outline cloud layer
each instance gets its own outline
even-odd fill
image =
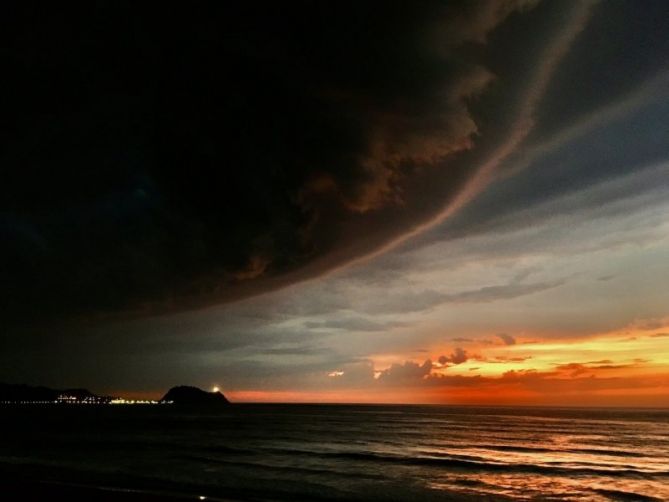
[[[2,279],[13,294],[2,298],[14,320],[25,316],[35,302],[43,305],[42,317],[182,309],[243,296],[295,280],[280,277],[326,255],[337,263],[385,239],[422,214],[405,205],[411,178],[430,171],[445,185],[432,197],[445,197],[456,188],[465,171],[447,167],[452,157],[472,149],[479,128],[468,104],[486,91],[494,77],[469,48],[485,46],[487,35],[513,12],[526,11],[534,3],[521,0],[445,6],[438,2],[398,6],[355,2],[333,5],[297,2],[287,6],[224,6],[174,11],[156,19],[152,10],[124,4],[90,6],[85,14],[56,10],[38,18],[17,8],[10,37],[8,95],[16,96],[6,114],[14,130],[6,137],[0,227],[3,237],[2,262],[8,265]],[[389,209],[405,213],[394,229],[382,224],[382,213]],[[361,224],[368,227],[367,242],[356,234]],[[331,263],[304,274],[314,275]]]
[[[632,3],[481,2],[393,6],[369,3],[220,6],[172,13],[160,24],[149,11],[123,4],[90,6],[85,20],[60,8],[43,16],[18,12],[8,53],[11,78],[2,81],[11,131],[4,139],[0,218],[0,316],[0,379],[66,387],[87,384],[107,391],[132,388],[151,393],[177,383],[216,384],[238,396],[348,396],[352,399],[472,402],[503,395],[544,402],[557,395],[616,400],[635,385],[650,399],[663,388],[669,362],[661,349],[667,331],[669,147],[664,129],[669,117],[666,25],[665,4],[648,2],[642,12]]]

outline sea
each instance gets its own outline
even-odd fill
[[[93,405],[14,405],[0,407],[0,475],[25,482],[80,486],[93,486],[122,493],[145,493],[199,500],[543,500],[599,501],[617,500],[669,500],[669,410],[445,406],[236,404],[222,409],[185,409],[172,405],[97,406]]]

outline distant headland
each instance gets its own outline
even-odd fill
[[[219,391],[208,392],[196,387],[188,386],[178,386],[170,389],[160,401],[162,403],[166,403],[182,405],[223,405],[230,404],[227,398]]]
[[[173,387],[159,400],[137,400],[111,396],[103,396],[95,394],[86,389],[80,388],[60,390],[42,386],[33,386],[21,384],[10,384],[0,383],[0,404],[61,404],[72,405],[77,404],[100,405],[151,404],[162,405],[217,406],[231,404],[228,400],[217,388],[212,392],[208,392],[193,386],[179,386]]]

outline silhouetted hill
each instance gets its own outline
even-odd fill
[[[161,400],[161,402],[170,402],[181,405],[201,405],[206,406],[230,404],[226,397],[221,392],[208,392],[196,387],[188,386],[178,386],[170,389]]]
[[[66,401],[77,402],[87,400],[103,401],[109,398],[96,395],[86,389],[66,389],[64,390],[54,389],[42,386],[31,386],[23,384],[12,384],[0,383],[0,402],[9,402],[13,403],[26,402],[43,402]]]
[[[16,402],[29,401],[55,401],[60,394],[58,390],[40,386],[36,387],[20,384],[8,384],[0,383],[0,401]]]

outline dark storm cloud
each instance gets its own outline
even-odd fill
[[[522,177],[504,177],[496,181],[494,190],[484,194],[445,223],[439,232],[428,232],[413,242],[412,247],[418,247],[440,240],[535,227],[557,215],[579,215],[588,212],[603,218],[623,215],[639,207],[647,207],[651,197],[663,197],[666,185],[662,182],[668,171],[669,143],[658,132],[669,116],[669,72],[653,80],[659,83],[633,96],[628,96],[632,109],[628,111],[626,103],[612,105],[611,117],[607,117],[607,109],[582,124],[577,124],[556,138],[523,150],[506,164],[509,169],[520,166],[524,169]]]
[[[2,96],[3,117],[10,128],[3,140],[0,224],[4,316],[11,320],[26,319],[38,305],[40,319],[132,311],[137,314],[183,309],[251,294],[312,275],[370,249],[424,217],[453,195],[470,171],[458,156],[472,150],[481,130],[470,107],[501,76],[486,69],[483,54],[490,33],[514,12],[527,12],[534,2],[519,1],[400,4],[381,2],[307,2],[248,4],[203,4],[167,11],[121,2],[97,2],[77,11],[64,6],[18,7],[9,12]]]
[[[440,211],[485,160],[501,151],[509,161],[503,168],[511,174],[518,160],[531,165],[532,175],[515,184],[509,178],[438,232],[426,235],[418,245],[453,236],[526,225],[555,213],[552,205],[532,216],[521,212],[574,189],[630,172],[630,166],[657,162],[667,151],[661,130],[668,112],[657,96],[661,85],[647,91],[648,107],[603,131],[590,129],[568,148],[541,149],[572,124],[621,99],[661,72],[667,49],[662,2],[648,2],[642,13],[630,2],[585,7],[547,2],[482,1],[393,5],[352,2],[198,6],[162,12],[132,4],[99,2],[77,11],[61,7],[18,7],[7,13],[9,23],[2,110],[9,129],[3,140],[0,188],[0,267],[2,315],[6,321],[51,319],[79,314],[89,318],[121,312],[140,316],[167,310],[182,310],[250,295],[310,277],[369,252]],[[424,301],[478,301],[496,291],[481,291],[468,298],[442,298],[427,291]],[[526,136],[531,147],[539,146],[545,159],[530,148],[517,148]],[[601,50],[610,42],[620,50]],[[508,130],[517,141],[504,142]]]

